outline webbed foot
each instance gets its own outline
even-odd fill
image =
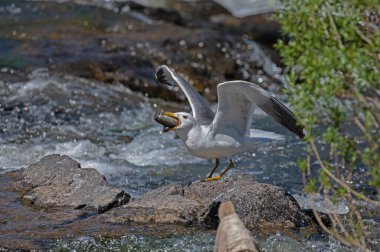
[[[210,181],[214,181],[219,180],[223,177],[220,175],[212,177],[210,177],[205,179],[205,182]]]

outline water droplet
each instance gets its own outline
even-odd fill
[[[180,40],[179,42],[179,46],[182,47],[187,47],[187,44],[185,40]]]

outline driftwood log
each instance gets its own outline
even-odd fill
[[[220,222],[217,229],[217,233],[215,243],[214,252],[258,252],[258,249],[256,247],[254,239],[249,231],[242,222],[237,214],[231,201],[228,201],[221,204],[218,211]]]

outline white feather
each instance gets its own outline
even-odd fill
[[[255,140],[262,141],[282,140],[286,139],[285,138],[283,135],[277,134],[273,132],[270,132],[257,129],[250,129],[250,138],[255,138]]]

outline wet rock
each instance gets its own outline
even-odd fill
[[[45,208],[37,209],[32,205],[26,204],[22,204],[22,196],[26,187],[20,185],[20,179],[23,178],[20,171],[15,171],[4,174],[0,174],[0,251],[50,251],[58,239],[68,239],[85,236],[109,238],[117,238],[128,234],[139,235],[176,234],[175,235],[189,234],[206,231],[203,229],[186,227],[182,225],[163,225],[147,224],[139,225],[136,223],[125,223],[119,224],[106,222],[99,218],[102,214],[98,215],[88,208],[74,209],[74,206]],[[64,156],[60,158],[49,156],[51,164],[53,158],[60,160],[61,166],[71,167],[77,169],[78,164],[70,158]],[[96,189],[88,194],[96,193]],[[100,187],[102,187],[102,183],[99,179]],[[41,176],[50,177],[40,173]],[[37,178],[32,178],[41,181]]]
[[[261,230],[266,232],[282,230],[290,230],[305,226],[314,224],[310,217],[302,212],[299,206],[292,196],[286,193],[282,188],[275,186],[256,182],[251,176],[245,175],[243,176],[232,176],[220,181],[207,182],[198,182],[194,183],[189,186],[183,186],[178,183],[165,186],[147,193],[127,204],[121,207],[111,210],[101,217],[111,222],[118,223],[130,222],[131,221],[143,223],[177,223],[192,226],[205,226],[209,228],[216,228],[218,224],[217,210],[220,203],[228,200],[232,201],[239,216],[246,226],[250,229]]]
[[[178,235],[211,232],[210,228],[216,228],[219,221],[217,214],[220,203],[228,200],[232,201],[238,214],[247,227],[259,232],[270,233],[280,231],[291,232],[295,229],[306,230],[309,235],[318,231],[310,217],[302,212],[293,198],[280,187],[259,183],[249,176],[236,176],[228,177],[221,181],[203,182],[196,182],[189,186],[184,186],[179,183],[170,184],[149,192],[124,205],[115,207],[128,201],[129,196],[121,190],[108,186],[104,178],[93,169],[80,168],[79,164],[68,156],[50,155],[22,170],[0,174],[0,249],[36,250],[47,251],[56,240],[87,236],[115,238],[128,234],[141,235],[173,234]]]
[[[0,32],[0,43],[6,45],[5,50],[0,50],[0,66],[22,71],[37,67],[48,67],[52,72],[67,73],[86,78],[96,79],[108,83],[120,83],[151,97],[159,97],[169,100],[185,100],[183,95],[158,84],[154,76],[154,69],[158,66],[164,64],[171,66],[186,79],[203,95],[213,101],[217,101],[216,84],[227,80],[238,79],[257,82],[263,86],[277,87],[273,84],[282,85],[281,69],[274,64],[278,62],[278,56],[272,45],[279,35],[279,25],[264,16],[240,18],[234,17],[224,8],[213,1],[175,1],[175,4],[161,8],[147,7],[128,1],[122,3],[97,1],[101,7],[80,5],[68,2],[58,3],[52,2],[20,2],[16,5],[23,11],[18,14],[4,14],[1,23],[4,27]],[[261,55],[262,47],[268,55],[273,59],[268,63],[254,55]],[[12,4],[12,0],[6,0],[0,2],[0,7]],[[253,40],[264,43],[256,47],[246,41]],[[91,4],[95,1],[79,1],[82,4]],[[12,59],[8,59],[8,54],[12,54]]]
[[[105,178],[94,169],[90,168],[81,168],[79,163],[67,156],[62,156],[54,154],[43,158],[38,162],[29,166],[18,175],[21,179],[14,184],[22,193],[22,200],[29,205],[39,208],[70,207],[76,209],[96,209],[98,213],[102,213],[110,209],[127,203],[131,196],[118,188],[112,187],[108,185]]]
[[[140,223],[170,223],[183,224],[188,226],[192,224],[196,224],[198,218],[196,210],[198,210],[199,205],[196,201],[183,197],[183,187],[178,183],[165,186],[149,192],[134,200],[127,206],[119,208],[106,215],[101,217],[111,222],[122,223],[132,221]]]

